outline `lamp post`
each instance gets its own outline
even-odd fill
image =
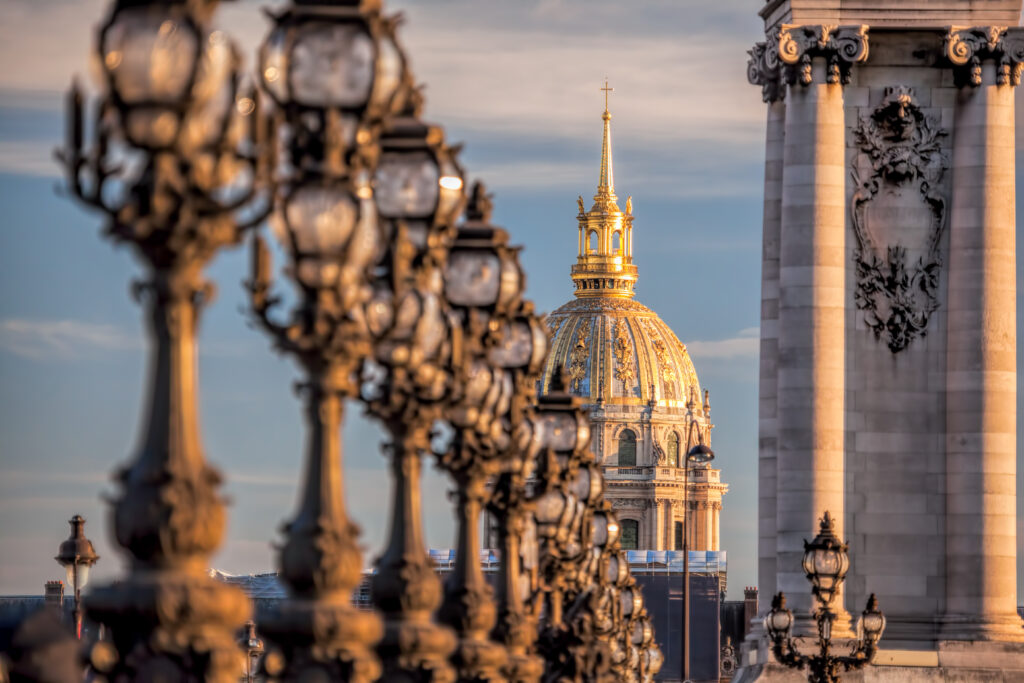
[[[257,636],[255,622],[249,621],[246,625],[246,633],[243,638],[241,643],[246,652],[246,683],[253,683],[255,680],[255,673],[258,665],[258,661],[264,650],[264,642]]]
[[[197,403],[197,326],[201,310],[215,291],[202,272],[220,249],[238,244],[245,229],[263,220],[268,202],[264,145],[254,94],[240,89],[239,56],[225,34],[213,26],[215,0],[116,0],[98,35],[97,57],[102,87],[95,116],[86,118],[80,88],[72,87],[67,144],[59,155],[67,169],[69,190],[84,203],[106,215],[106,235],[133,247],[146,273],[133,291],[146,307],[150,325],[149,398],[137,449],[131,462],[117,471],[119,491],[113,503],[113,526],[118,543],[130,554],[130,574],[118,583],[95,590],[83,604],[92,619],[110,628],[119,658],[101,673],[117,680],[201,678],[210,681],[236,680],[243,656],[234,637],[251,609],[242,591],[211,579],[204,568],[223,538],[226,517],[219,472],[206,461],[201,444]]]
[[[274,24],[260,51],[260,75],[263,87],[274,101],[276,140],[283,147],[275,183],[281,188],[271,224],[289,259],[286,271],[299,293],[286,322],[274,321],[272,311],[281,300],[271,293],[270,253],[260,237],[253,240],[252,276],[248,284],[254,317],[273,339],[276,348],[294,357],[306,378],[300,386],[304,399],[308,436],[304,481],[296,514],[285,527],[286,540],[277,560],[290,599],[261,616],[261,629],[276,648],[265,660],[264,669],[283,681],[317,676],[356,683],[368,683],[378,678],[383,668],[373,649],[384,633],[379,615],[352,607],[350,596],[362,577],[363,562],[358,543],[358,527],[349,519],[344,500],[341,431],[345,400],[359,394],[361,364],[374,350],[363,312],[371,296],[371,271],[386,242],[372,179],[379,153],[380,132],[403,94],[404,59],[394,37],[395,19],[383,17],[377,2],[296,0],[282,12],[271,16]]]
[[[683,602],[683,616],[682,667],[684,681],[690,681],[690,586],[688,542],[690,522],[689,495],[688,479],[691,463],[704,464],[714,459],[714,452],[703,443],[699,443],[688,451],[685,457],[684,478],[684,509],[685,513],[683,535],[684,573]]]
[[[836,616],[830,606],[844,579],[849,566],[848,546],[835,535],[834,521],[827,510],[820,521],[819,534],[810,542],[805,541],[803,567],[819,605],[813,616],[817,624],[818,654],[806,655],[800,653],[791,635],[793,614],[786,606],[785,596],[781,591],[773,598],[771,611],[763,620],[777,660],[786,666],[797,669],[807,668],[809,683],[839,683],[841,671],[857,670],[871,664],[886,623],[885,617],[879,609],[875,595],[871,593],[857,626],[858,639],[850,655],[838,656],[831,654],[831,628]]]
[[[95,552],[91,542],[84,536],[84,525],[86,520],[77,514],[68,521],[71,527],[71,534],[69,538],[61,543],[58,554],[54,559],[67,570],[67,584],[72,587],[74,598],[74,620],[76,637],[81,639],[82,614],[80,599],[81,595],[81,589],[87,584],[90,567],[100,558]]]

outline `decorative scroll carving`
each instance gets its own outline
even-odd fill
[[[772,102],[784,99],[785,89],[782,79],[782,71],[779,56],[779,43],[778,34],[769,34],[765,41],[756,43],[747,53],[751,56],[748,62],[747,75],[749,83],[762,86],[762,97],[765,102]]]
[[[577,333],[577,338],[570,356],[570,361],[568,371],[572,391],[579,391],[582,379],[586,377],[589,354],[588,351],[588,342],[590,334],[591,323],[590,319],[584,319]]]
[[[632,343],[628,330],[628,324],[625,319],[619,318],[614,322],[614,352],[616,360],[615,377],[625,383],[632,381],[635,377],[634,358]]]
[[[982,84],[982,60],[990,59],[996,62],[996,84],[1019,86],[1024,68],[1024,29],[995,26],[985,26],[950,30],[945,39],[945,55],[954,66],[954,75],[956,84],[959,88],[966,85],[977,86]]]
[[[947,134],[934,119],[926,118],[914,99],[912,89],[905,86],[886,87],[884,102],[868,117],[862,118],[854,133],[862,157],[870,160],[871,174],[862,179],[855,164],[852,175],[856,188],[851,205],[852,220],[858,244],[855,256],[857,271],[856,306],[866,312],[865,320],[880,340],[884,334],[889,348],[894,353],[901,351],[917,336],[923,336],[931,314],[938,308],[937,290],[941,261],[939,242],[947,220],[946,202],[938,192],[938,186],[947,164],[940,147],[940,139]],[[931,227],[922,254],[913,265],[908,262],[906,245],[896,244],[885,246],[885,256],[868,229],[866,210],[885,184],[894,188],[915,187],[931,212]]]
[[[784,67],[784,79],[790,86],[798,82],[805,86],[812,83],[812,61],[814,57],[823,57],[827,62],[827,83],[849,83],[852,64],[867,60],[868,54],[868,25],[833,26],[829,25],[797,25],[783,24],[778,37],[778,56]]]

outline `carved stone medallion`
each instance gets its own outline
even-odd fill
[[[941,265],[940,240],[947,221],[947,205],[938,187],[947,166],[939,140],[948,133],[921,111],[909,86],[886,87],[884,100],[870,116],[861,119],[854,133],[859,152],[854,161],[852,176],[856,188],[851,203],[852,220],[857,241],[855,303],[865,314],[865,321],[879,340],[883,339],[894,354],[903,351],[917,336],[924,336],[930,316],[939,306],[937,295]]]

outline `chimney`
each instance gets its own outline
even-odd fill
[[[64,593],[64,585],[62,581],[58,580],[46,582],[44,588],[44,600],[45,606],[54,609],[59,613],[62,613]]]
[[[752,620],[757,616],[757,609],[758,591],[757,587],[744,587],[744,639],[750,630]]]

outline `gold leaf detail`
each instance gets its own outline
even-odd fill
[[[568,372],[571,382],[571,391],[579,391],[582,379],[586,377],[587,371],[588,351],[587,347],[591,323],[590,319],[585,319],[578,330],[575,344],[571,352]]]
[[[618,319],[615,323],[615,329],[614,350],[617,363],[615,373],[616,378],[624,382],[630,382],[635,378],[634,363],[634,356],[631,341],[627,331],[627,325],[624,319]]]

